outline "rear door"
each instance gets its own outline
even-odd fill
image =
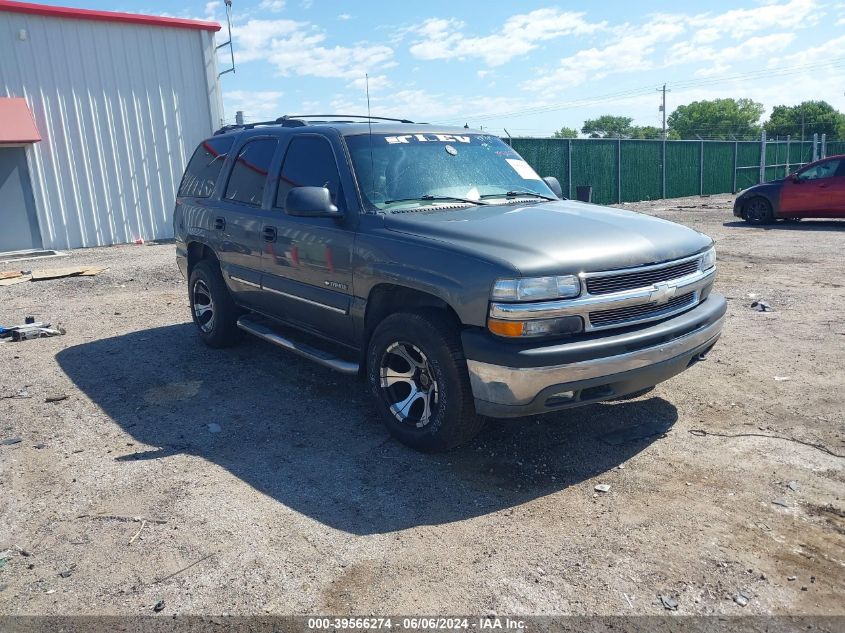
[[[273,304],[273,315],[342,342],[352,342],[353,330],[350,308],[353,290],[351,261],[357,215],[346,195],[352,189],[350,180],[344,181],[342,174],[349,178],[347,169],[341,170],[338,166],[344,155],[338,140],[335,144],[323,134],[301,133],[292,137],[286,149],[279,175],[279,183],[273,203],[273,213],[266,218],[262,233],[265,245],[263,286]],[[284,204],[288,191],[297,186],[317,186],[329,188],[333,202],[344,216],[338,218],[311,218],[290,216],[285,213]]]
[[[217,252],[221,262],[224,279],[240,304],[262,309],[261,276],[261,263],[263,243],[261,232],[269,203],[268,185],[270,169],[278,147],[278,137],[249,137],[238,149],[219,201],[215,203],[214,224],[218,239]]]
[[[797,173],[795,178],[786,180],[781,191],[781,200],[780,209],[781,215],[788,217],[828,217],[834,215],[840,203],[837,191],[837,174],[842,162],[840,159],[829,159],[804,168]]]

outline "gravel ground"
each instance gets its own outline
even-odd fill
[[[148,614],[164,599],[162,614],[372,614],[662,614],[661,594],[678,602],[678,614],[844,614],[845,579],[843,460],[812,445],[845,454],[843,222],[807,221],[763,229],[733,222],[730,195],[623,205],[698,228],[716,238],[719,257],[717,289],[730,299],[725,334],[708,359],[635,401],[597,405],[538,418],[491,422],[481,437],[465,448],[434,456],[418,454],[388,438],[360,381],[335,374],[253,339],[226,351],[205,349],[194,334],[172,245],[126,246],[82,250],[29,266],[104,265],[110,269],[95,277],[35,282],[0,288],[0,323],[12,325],[28,314],[66,327],[66,336],[0,345],[0,440],[19,436],[23,442],[0,447],[0,563],[0,614]],[[771,313],[750,309],[751,293],[771,304]],[[741,437],[696,436],[695,429]],[[733,600],[741,591],[749,597],[745,608]],[[608,493],[593,492],[596,484],[609,484]]]

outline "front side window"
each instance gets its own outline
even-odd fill
[[[277,139],[258,139],[248,142],[241,148],[229,179],[224,197],[229,200],[260,207],[269,170],[277,145]]]
[[[359,187],[369,208],[377,211],[430,206],[451,200],[484,203],[515,196],[519,194],[554,199],[554,194],[536,173],[515,151],[496,136],[477,134],[445,134],[421,133],[394,135],[373,133],[346,137]]]
[[[211,138],[204,141],[198,146],[189,162],[178,191],[178,196],[185,197],[207,198],[212,195],[217,179],[222,169],[226,157],[235,140],[231,137]]]
[[[339,174],[334,155],[330,143],[324,138],[317,136],[306,135],[293,138],[286,153],[281,171],[278,190],[276,198],[276,206],[283,209],[287,194],[292,188],[304,186],[312,186],[328,188],[331,194],[332,202],[337,205],[340,184]]]
[[[838,160],[831,160],[819,164],[804,171],[799,174],[799,178],[802,180],[813,180],[829,178],[836,176],[837,171],[842,161]]]

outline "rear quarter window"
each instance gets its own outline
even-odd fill
[[[186,197],[206,198],[212,196],[217,179],[220,174],[227,155],[231,149],[234,141],[232,137],[213,138],[203,141],[197,148],[188,164],[178,191],[178,196]]]

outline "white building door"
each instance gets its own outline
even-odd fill
[[[32,249],[39,249],[42,245],[24,147],[0,147],[0,253],[5,252]]]

